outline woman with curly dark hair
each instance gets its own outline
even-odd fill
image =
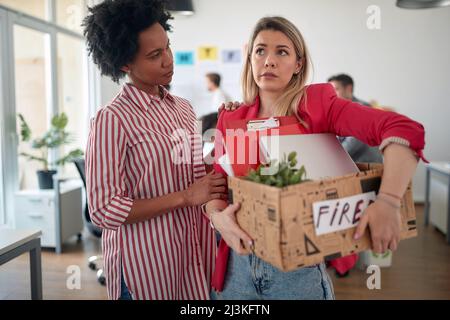
[[[170,29],[168,22],[171,17],[160,0],[107,0],[89,9],[90,13],[84,22],[84,30],[89,52],[103,74],[117,82],[126,75],[129,80],[110,103],[99,110],[91,123],[86,155],[86,170],[89,210],[93,222],[104,229],[102,238],[108,295],[110,299],[209,299],[209,286],[215,255],[214,235],[202,213],[201,205],[213,199],[224,198],[225,180],[221,174],[206,174],[202,160],[201,140],[196,138],[195,115],[190,104],[184,99],[171,95],[163,86],[170,83],[173,73],[173,59],[167,34]]]

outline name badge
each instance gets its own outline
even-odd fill
[[[276,128],[280,126],[279,120],[275,118],[268,118],[270,119],[262,120],[252,120],[247,123],[247,130],[250,131],[264,130],[265,129]]]

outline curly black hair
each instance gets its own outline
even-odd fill
[[[166,9],[166,1],[162,0],[105,0],[105,1],[93,7],[89,8],[89,15],[83,20],[84,34],[86,38],[88,53],[92,56],[95,64],[98,65],[102,75],[109,76],[114,82],[118,82],[126,74],[120,68],[128,63],[132,62],[139,48],[138,39],[139,33],[151,26],[155,23],[159,23],[166,31],[171,31],[171,27],[168,23],[168,19],[174,19]]]

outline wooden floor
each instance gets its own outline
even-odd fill
[[[416,205],[416,209],[418,229],[418,237],[406,240],[401,242],[398,249],[393,255],[392,266],[388,268],[381,268],[381,290],[367,290],[367,278],[371,275],[356,269],[351,271],[349,277],[336,279],[331,271],[329,276],[332,276],[335,290],[336,298],[344,300],[351,299],[420,299],[450,299],[450,246],[446,243],[444,235],[432,226],[424,227],[423,218],[423,205]]]
[[[445,244],[445,237],[433,227],[423,227],[423,206],[416,206],[418,218],[419,236],[402,242],[393,257],[393,263],[391,267],[381,269],[381,290],[369,290],[366,285],[367,279],[370,275],[361,270],[353,269],[347,278],[336,278],[330,269],[330,274],[333,280],[337,300],[339,299],[450,299],[450,245]],[[77,243],[76,239],[65,245],[63,254],[57,256],[52,250],[44,250],[42,255],[43,281],[43,293],[44,299],[106,299],[106,289],[97,282],[95,272],[89,269],[87,265],[87,258],[100,252],[99,240],[85,234],[83,241]],[[24,255],[0,267],[0,299],[30,299],[29,278],[29,266],[28,255]],[[68,290],[66,283],[70,276],[67,272],[67,268],[75,264],[81,268],[81,289]]]
[[[106,291],[106,287],[97,282],[96,272],[88,268],[88,258],[101,252],[100,240],[86,233],[84,233],[82,241],[78,242],[76,238],[64,245],[62,255],[55,254],[54,250],[47,249],[43,249],[42,254],[42,265],[43,299],[64,300],[73,299],[78,300],[107,299]],[[1,266],[0,267],[0,300],[9,299],[30,299],[30,285],[29,254],[23,254],[23,255]],[[80,289],[68,290],[67,283],[73,273],[71,266],[80,266],[81,284]]]

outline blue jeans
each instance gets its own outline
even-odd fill
[[[128,289],[124,280],[123,271],[122,269],[121,280],[121,294],[118,300],[133,300],[131,294]]]
[[[239,256],[230,249],[230,253],[223,291],[219,292],[212,291],[210,297],[213,300],[275,300],[279,299],[284,300],[335,300],[332,283],[329,278],[323,263],[311,267],[307,267],[288,272],[283,272],[260,259],[253,254],[244,256]]]

